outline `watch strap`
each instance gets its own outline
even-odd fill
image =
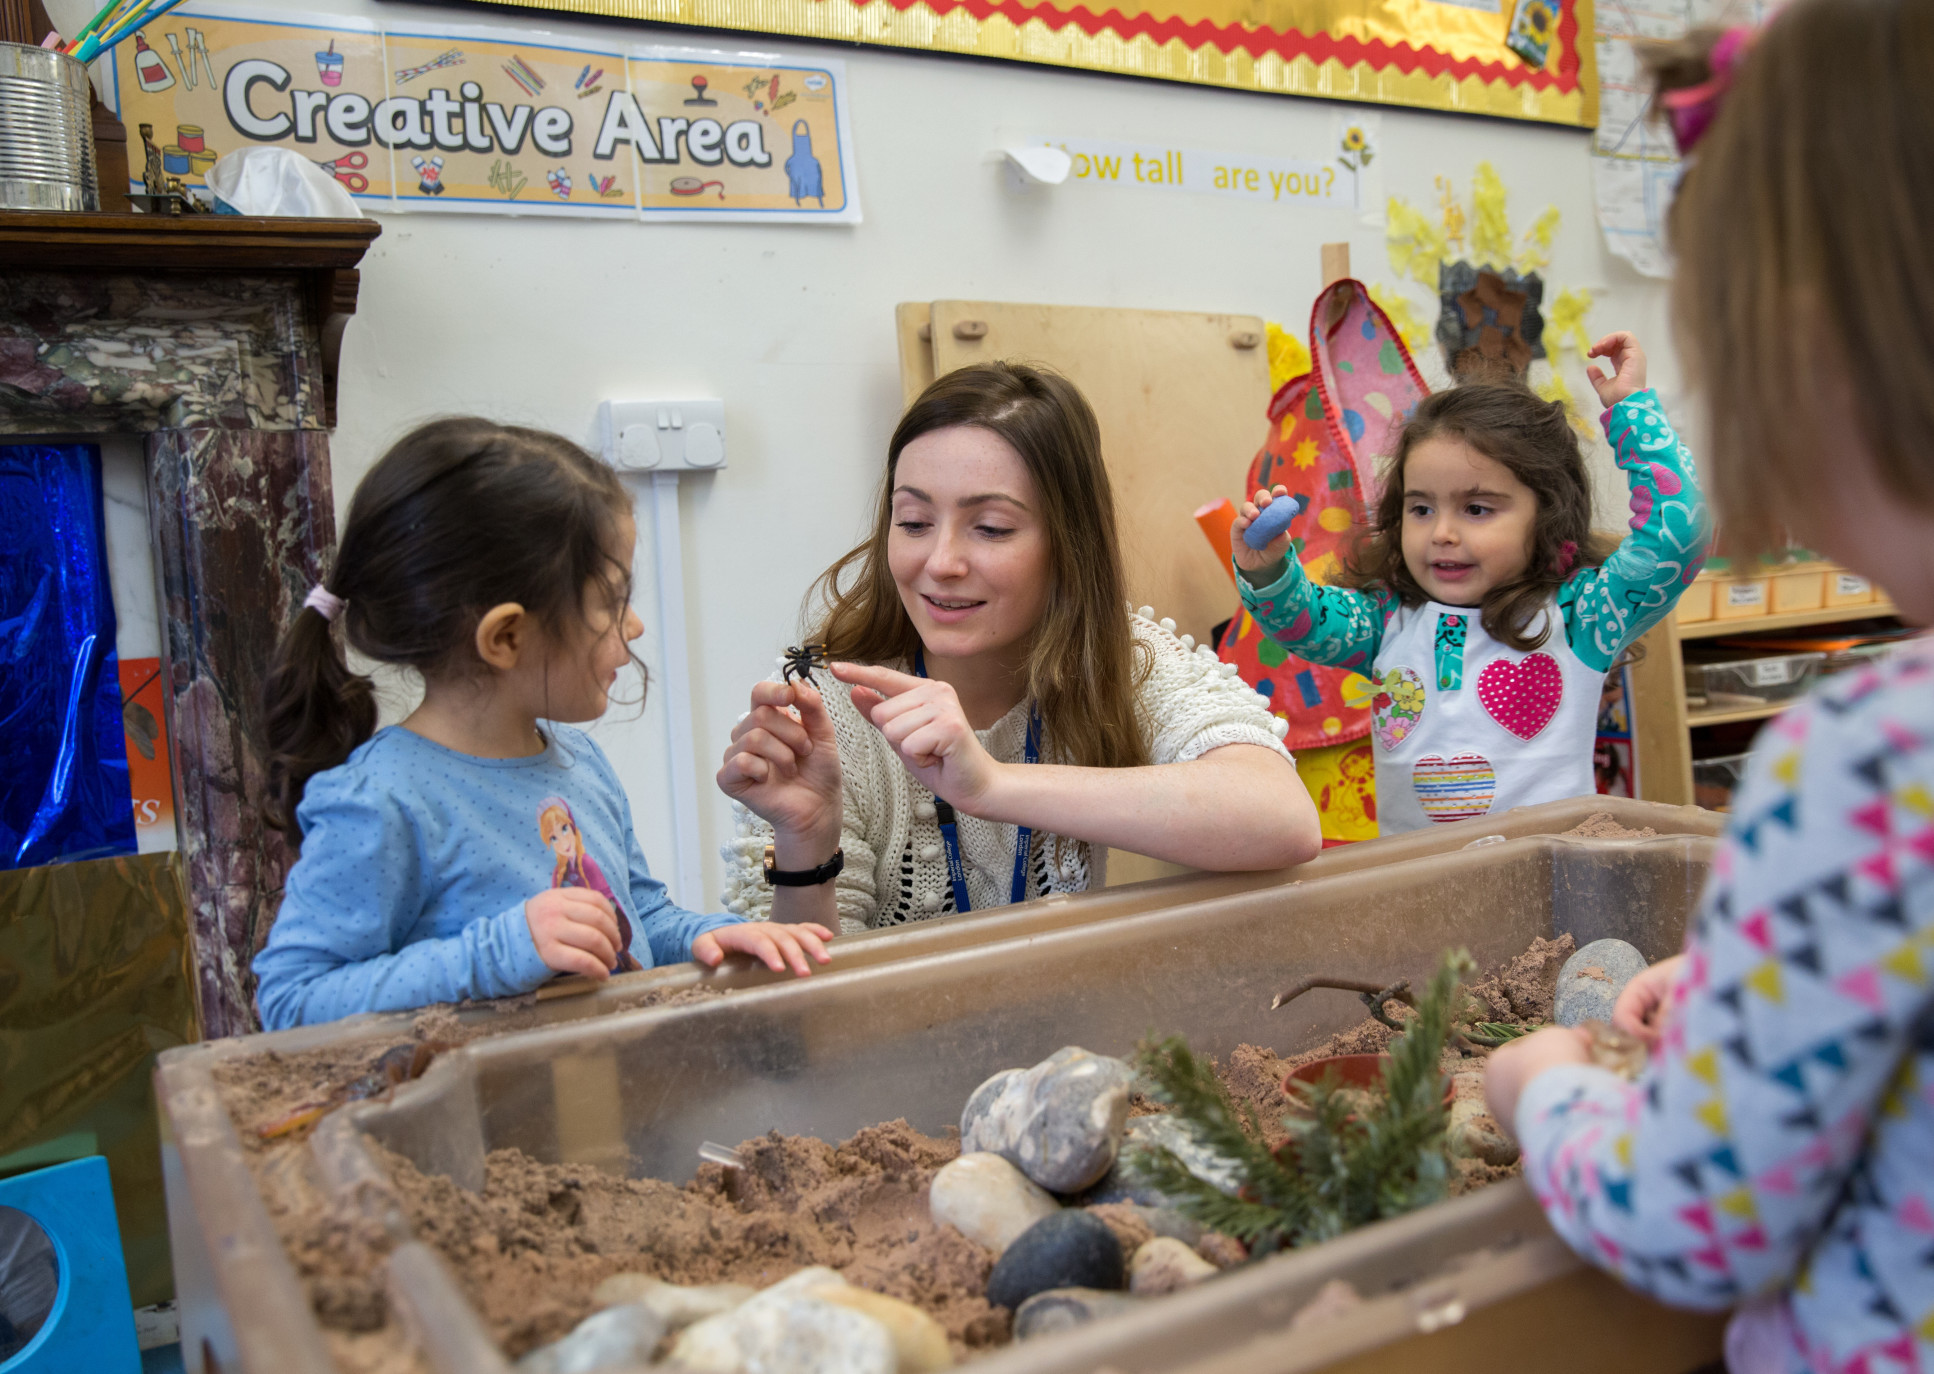
[[[781,870],[775,867],[775,846],[767,845],[764,851],[764,878],[769,885],[796,887],[816,886],[831,880],[844,870],[843,848],[837,849],[831,858],[817,867],[809,870]]]

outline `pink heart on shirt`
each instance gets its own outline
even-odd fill
[[[1501,658],[1486,666],[1478,677],[1477,694],[1486,711],[1498,724],[1521,739],[1530,740],[1550,723],[1562,701],[1563,683],[1561,668],[1553,657],[1540,651],[1515,662]]]

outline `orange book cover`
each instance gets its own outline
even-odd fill
[[[169,741],[166,728],[165,687],[159,658],[118,660],[131,796],[139,853],[172,851],[178,847],[173,804]]]

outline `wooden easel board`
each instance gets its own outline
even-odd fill
[[[909,402],[934,377],[977,362],[1007,359],[1047,364],[1073,380],[1096,410],[1117,510],[1130,597],[1200,640],[1238,608],[1233,581],[1192,519],[1196,508],[1225,497],[1236,498],[1246,469],[1266,434],[1269,387],[1263,321],[1251,316],[965,301],[902,304],[897,311],[903,389]]]

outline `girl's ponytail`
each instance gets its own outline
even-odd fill
[[[264,685],[263,716],[267,750],[268,796],[264,809],[268,823],[301,844],[296,814],[308,780],[316,773],[339,765],[374,732],[378,714],[371,679],[351,672],[333,631],[332,620],[313,607],[302,608],[279,644]]]
[[[375,732],[378,714],[372,680],[349,671],[345,651],[423,676],[469,674],[479,666],[472,639],[480,617],[495,604],[518,603],[548,630],[584,623],[586,589],[603,587],[618,618],[629,594],[629,565],[620,559],[619,521],[630,511],[630,496],[612,469],[561,436],[462,417],[429,422],[401,438],[365,475],[352,496],[326,588],[314,589],[279,643],[264,684],[262,717],[268,772],[266,820],[301,843],[296,813],[308,781],[318,772],[339,766]]]

